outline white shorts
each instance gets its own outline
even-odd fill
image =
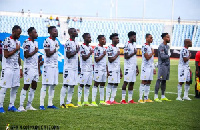
[[[120,71],[109,71],[108,82],[109,83],[120,83]]]
[[[58,83],[58,67],[48,66],[43,66],[42,79],[42,84],[45,84],[48,85],[46,84],[51,85],[57,85]]]
[[[107,78],[107,72],[106,71],[102,71],[96,70],[94,73],[94,81],[101,83],[102,82],[106,82]]]
[[[39,77],[38,70],[37,68],[29,67],[24,67],[24,72],[23,70],[24,74],[24,84],[31,84],[33,80],[34,81],[38,82]]]
[[[93,76],[93,72],[92,71],[90,72],[81,72],[79,80],[79,83],[84,85],[88,84],[86,85],[92,85]]]
[[[4,88],[9,88],[13,87],[20,86],[20,69],[4,68],[6,69],[2,69],[1,74],[0,86]]]
[[[68,85],[73,86],[77,85],[78,77],[78,70],[72,70],[64,69],[63,74],[63,84],[64,84]]]
[[[155,70],[151,67],[146,67],[142,66],[141,69],[140,81],[141,80],[153,80],[153,70]]]
[[[178,81],[181,82],[187,82],[185,81],[189,82],[190,80],[190,73],[189,68],[179,67],[178,70]]]
[[[136,82],[136,69],[125,69],[124,72],[124,81],[129,82]]]

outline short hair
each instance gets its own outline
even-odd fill
[[[57,28],[55,26],[52,26],[48,27],[48,33],[50,33],[51,32],[53,28]]]
[[[21,27],[17,25],[13,25],[15,26],[12,28],[12,31],[14,31],[18,29],[22,30],[21,29]]]
[[[70,31],[76,28],[69,28],[68,30],[68,34],[69,34],[72,32]]]
[[[100,39],[103,37],[106,37],[103,35],[98,35],[97,39],[99,40]]]
[[[167,35],[169,34],[167,33],[162,33],[161,37],[163,38]]]
[[[35,28],[33,27],[31,27],[27,30],[28,34],[32,32]]]
[[[132,31],[131,30],[128,34],[128,37],[130,37],[137,34],[135,33],[137,32]]]
[[[113,37],[118,36],[118,34],[116,33],[112,33],[109,38],[110,38],[111,41]]]
[[[84,40],[85,36],[89,35],[91,33],[84,33],[82,36]]]
[[[150,33],[147,33],[145,37],[145,38],[149,38],[147,37],[151,35]]]

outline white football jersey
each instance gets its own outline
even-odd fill
[[[186,57],[190,56],[189,55],[189,52],[187,48],[186,49],[185,47],[181,49],[180,53],[179,66],[180,67],[189,67],[189,60],[186,62],[184,62],[183,58]]]
[[[124,68],[127,69],[135,69],[135,68],[137,64],[137,59],[135,54],[134,56],[133,56],[129,59],[124,59]],[[136,48],[136,45],[133,43],[128,42],[128,44],[127,42],[124,46],[124,53],[128,53],[128,55],[129,55],[135,52]]]
[[[80,46],[80,61],[81,71],[86,71],[84,72],[93,71],[92,60],[92,55],[90,55],[90,56],[85,62],[82,57],[84,55],[88,55],[90,52],[90,50],[93,50],[91,46],[86,46],[86,44],[82,43],[84,44]]]
[[[106,61],[107,63],[106,55],[98,62],[94,62],[94,70],[105,71],[106,71]],[[95,47],[94,52],[94,57],[99,57],[103,55],[104,51],[106,51],[106,48],[102,47],[98,45],[98,46]]]
[[[71,51],[69,52],[74,52],[76,51],[76,47],[78,47],[78,43],[75,43],[77,42],[71,40],[70,38],[69,41],[68,39],[64,46],[64,68],[68,69],[77,70],[78,70],[78,53],[75,54],[77,55],[75,55],[69,59],[66,57],[66,52]]]
[[[28,39],[25,40],[23,44],[23,46],[24,52],[28,50],[29,53],[31,53],[35,51],[35,48],[38,48],[38,42],[36,41],[33,42],[32,40],[28,38]],[[27,67],[25,66],[30,66],[36,68],[38,68],[38,54],[36,53],[31,57],[25,58],[24,56],[24,66]]]
[[[111,71],[120,71],[120,56],[119,56],[115,59],[116,60],[111,63],[108,61],[108,70]],[[114,45],[110,44],[112,45],[109,45],[107,49],[107,53],[108,57],[113,57],[118,53],[119,49],[118,47],[114,47]]]
[[[146,44],[145,43],[142,47],[142,66],[151,67],[155,68],[154,67],[154,56],[152,56],[148,61],[144,56],[144,54],[147,53],[149,54],[152,53],[152,47]]]
[[[14,50],[15,48],[16,50],[16,46],[17,44],[20,45],[20,41],[16,40],[15,40],[10,36],[11,37],[7,37],[4,41],[3,44],[2,59],[2,69],[4,69],[8,67],[11,68],[19,68],[19,65],[18,60],[20,51],[19,50],[14,54],[11,56],[7,58],[5,58],[4,54],[4,50],[8,50],[9,52]]]
[[[44,50],[44,65],[57,66],[58,66],[58,52],[55,53],[49,57],[46,56],[46,52]],[[53,41],[50,37],[46,39],[45,38],[43,45],[44,49],[50,49],[50,51],[53,51],[57,46],[58,48],[58,41],[57,40]]]

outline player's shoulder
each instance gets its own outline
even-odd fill
[[[80,48],[84,49],[86,46],[87,45],[82,44],[81,43]]]
[[[163,48],[164,46],[164,44],[162,42],[159,46],[159,48]]]
[[[129,44],[128,43],[127,41],[124,45],[124,48],[127,48]]]
[[[10,42],[11,40],[11,38],[10,37],[6,37],[4,40],[4,42]]]
[[[46,38],[44,41],[44,43],[49,43],[49,41],[50,43],[49,38]]]
[[[108,45],[107,50],[111,50],[109,51],[113,50],[113,46],[112,45]]]
[[[24,42],[24,44],[28,44],[29,43],[29,39],[26,39]]]
[[[99,50],[100,49],[99,46],[97,46],[93,49],[95,50]]]
[[[147,50],[149,47],[149,45],[145,44],[143,44],[142,46],[142,50],[143,49]]]
[[[188,51],[184,46],[182,49],[181,47],[181,52],[187,52]]]

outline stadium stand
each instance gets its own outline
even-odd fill
[[[199,24],[196,28],[196,33],[194,37],[193,43],[194,47],[200,47],[200,26]]]
[[[1,17],[0,15],[0,33],[11,33],[12,29],[12,28],[14,25],[18,25],[21,26],[22,30],[22,34],[20,35],[28,35],[27,33],[27,29],[30,27],[35,27],[37,31],[39,36],[42,37],[50,35],[47,32],[47,27],[48,25],[52,26],[56,26],[58,25],[58,21],[54,20],[50,20],[47,22],[44,21],[46,20],[45,18],[35,17],[25,17],[15,16],[17,17],[13,16],[6,16],[2,15]],[[58,32],[59,30],[61,28],[58,28]]]
[[[185,39],[189,39],[193,40],[192,39],[194,31],[194,25],[184,25],[176,24],[175,26],[174,24],[173,35],[173,41],[172,46],[179,47],[179,46],[183,46],[184,40]]]
[[[144,23],[144,28],[142,23],[130,22],[122,21],[124,22],[108,21],[97,21],[85,20],[82,22],[83,23],[70,21],[68,25],[68,27],[70,27],[79,28],[81,32],[81,36],[80,34],[77,40],[82,41],[82,37],[81,37],[84,32],[88,32],[91,33],[92,37],[92,41],[93,43],[97,43],[97,39],[96,39],[99,34],[102,34],[106,36],[107,40],[109,39],[110,34],[114,32],[119,33],[120,43],[126,43],[128,39],[127,34],[130,30],[132,30],[136,31],[137,35],[137,44],[142,45],[142,39],[144,42],[145,37],[143,36],[147,33],[151,33],[154,39],[153,45],[157,45],[160,44],[160,39],[161,41],[160,34],[163,32],[164,24],[156,23]],[[142,33],[143,31],[144,29],[144,34]]]
[[[85,19],[81,22],[77,21],[75,22],[71,20],[68,23],[60,21],[61,26],[57,27],[59,34],[59,39],[63,39],[63,32],[68,30],[66,29],[72,27],[73,27],[80,30],[78,40],[78,42],[83,42],[82,35],[85,31],[91,33],[92,39],[92,43],[96,43],[98,42],[96,38],[100,34],[102,34],[106,36],[107,40],[108,43],[112,42],[109,39],[110,34],[114,32],[119,33],[120,43],[122,44],[126,43],[128,39],[127,34],[130,30],[132,30],[136,31],[137,35],[137,45],[142,45],[145,41],[145,34],[148,33],[152,34],[154,40],[153,41],[152,45],[158,46],[162,40],[160,36],[163,31],[164,33],[165,23],[160,22],[160,23],[151,22],[143,23],[139,21],[135,21],[121,20],[120,21],[112,20],[96,19],[98,20],[92,19]],[[27,29],[32,26],[33,26],[37,29],[39,37],[45,37],[49,35],[47,32],[47,27],[50,26],[56,26],[58,25],[58,21],[54,20],[47,20],[46,18],[36,17],[13,16],[4,15],[0,15],[0,33],[11,33],[12,28],[14,25],[18,25],[22,27],[22,35],[27,35]],[[192,40],[193,42],[193,47],[200,47],[200,25],[177,24],[175,24],[172,28],[173,32],[171,46],[174,47],[182,47],[182,46],[184,39],[188,38]],[[66,27],[63,31],[62,27]]]

